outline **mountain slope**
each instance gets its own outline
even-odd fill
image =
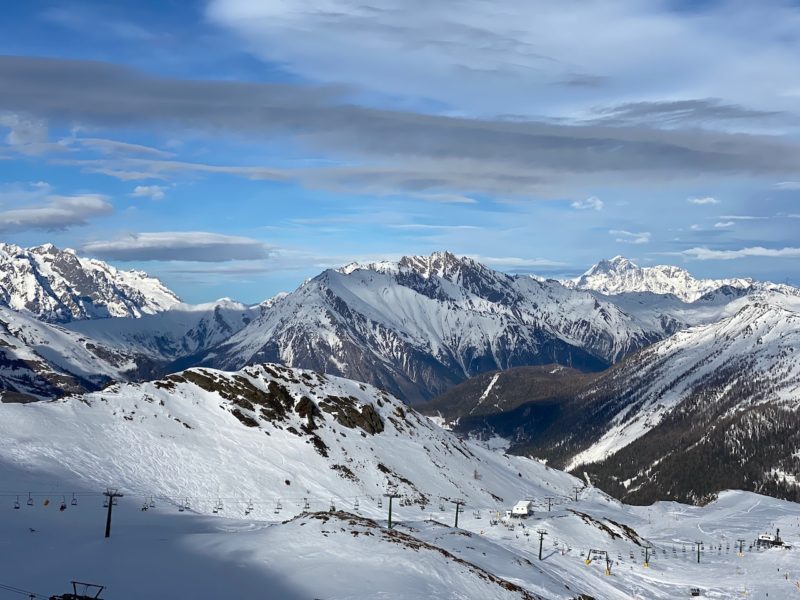
[[[476,373],[515,366],[557,363],[585,370],[599,370],[628,353],[663,337],[661,332],[648,331],[614,305],[587,292],[568,290],[558,283],[499,273],[471,260],[437,252],[429,257],[405,257],[398,262],[352,266],[326,271],[279,300],[268,311],[204,357],[202,364],[231,370],[249,363],[276,362],[341,375],[375,384],[410,402],[425,400]]]
[[[159,281],[139,271],[121,271],[101,261],[77,256],[73,250],[61,250],[49,244],[26,249],[10,244],[0,244],[0,303],[19,311],[24,311],[44,321],[60,323],[83,319],[130,316],[136,317],[161,311],[178,303],[180,299]]]
[[[209,303],[196,305],[178,304],[157,313],[140,317],[112,318],[74,321],[63,326],[68,329],[125,352],[139,354],[166,365],[183,360],[191,364],[194,356],[225,341],[271,307],[271,301],[256,306],[247,306],[226,298]]]
[[[593,266],[577,279],[562,281],[566,286],[576,289],[593,290],[605,295],[614,295],[629,292],[650,292],[656,294],[671,294],[683,301],[691,303],[707,294],[723,288],[730,288],[747,292],[758,291],[778,291],[791,294],[798,294],[796,289],[786,285],[757,282],[748,278],[722,279],[696,279],[686,270],[676,266],[662,265],[644,268],[621,256],[617,256],[609,260],[603,260]]]
[[[152,366],[147,359],[122,352],[66,330],[56,325],[39,321],[27,314],[0,307],[0,402],[21,401],[58,397],[66,394],[98,389],[112,380],[152,376]]]
[[[459,427],[489,430],[513,439],[516,451],[546,458],[557,466],[588,472],[597,484],[626,500],[641,502],[667,498],[697,502],[706,500],[715,492],[728,488],[749,489],[800,500],[800,489],[792,484],[800,471],[800,300],[779,293],[748,299],[735,314],[715,323],[691,328],[632,355],[596,379],[572,398],[558,401],[546,411],[533,402],[508,413],[459,422]]]
[[[403,497],[402,503],[430,509],[442,498],[464,498],[477,505],[489,506],[531,493],[569,492],[577,480],[525,459],[508,457],[468,445],[389,395],[365,384],[274,365],[258,365],[233,373],[195,368],[157,381],[140,384],[115,384],[99,392],[57,401],[26,404],[0,404],[0,456],[31,471],[80,473],[85,485],[105,485],[110,481],[129,490],[143,489],[178,502],[189,498],[193,507],[209,513],[217,497],[236,503],[227,509],[240,511],[248,498],[270,499],[253,510],[254,514],[271,515],[278,502],[292,505],[284,509],[294,515],[307,497],[311,510],[327,509],[332,500],[341,506],[352,506],[356,498],[372,505],[391,488]],[[51,450],[63,443],[72,450],[56,457]],[[103,458],[106,454],[118,457],[111,463]],[[122,456],[116,448],[127,448]]]

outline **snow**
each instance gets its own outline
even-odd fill
[[[747,291],[774,291],[797,295],[799,290],[788,285],[758,282],[747,278],[719,279],[696,279],[686,270],[676,266],[664,265],[649,267],[640,267],[625,257],[617,256],[609,260],[602,260],[584,273],[581,277],[562,282],[569,287],[579,289],[594,290],[606,295],[636,292],[648,292],[656,294],[672,295],[684,302],[689,303],[695,302],[705,295],[725,287],[729,287]]]
[[[72,249],[60,250],[51,244],[28,248],[2,243],[0,247],[0,303],[18,311],[23,311],[43,320],[57,322],[102,317],[140,316],[164,310],[178,303],[179,298],[159,281],[140,271],[121,271],[102,261],[78,257]]]
[[[618,451],[656,426],[664,415],[675,409],[704,379],[728,366],[747,359],[748,371],[745,376],[751,381],[763,381],[761,388],[772,390],[765,400],[778,402],[793,408],[800,406],[800,365],[794,358],[800,348],[800,303],[796,297],[772,292],[746,297],[729,305],[725,312],[736,311],[719,321],[690,328],[643,350],[633,366],[635,379],[643,384],[639,402],[628,407],[615,417],[612,425],[597,442],[572,458],[567,469],[572,470],[582,464],[599,461]],[[733,391],[730,384],[721,394]]]
[[[340,600],[429,598],[502,600],[530,597],[566,600],[583,593],[602,600],[687,598],[690,586],[702,588],[704,598],[731,598],[747,590],[751,597],[789,598],[799,592],[800,505],[743,492],[726,492],[705,508],[663,502],[647,507],[626,506],[589,486],[574,501],[571,489],[581,481],[527,459],[496,454],[460,440],[409,410],[397,426],[390,420],[400,403],[363,384],[283,368],[274,376],[261,366],[236,374],[254,385],[280,380],[296,395],[353,394],[360,405],[383,403],[379,408],[388,428],[382,433],[365,437],[326,418],[318,431],[330,448],[330,461],[339,461],[347,451],[359,484],[337,476],[311,446],[287,431],[288,422],[261,421],[258,427],[248,428],[230,415],[228,399],[184,382],[171,389],[154,385],[121,385],[86,397],[23,405],[0,405],[0,583],[47,595],[65,592],[71,579],[107,585],[107,599],[255,597]],[[395,501],[393,532],[387,529],[387,500],[371,487],[370,472],[384,485],[377,461],[407,477],[433,500],[427,507]],[[749,550],[740,558],[734,550],[737,538],[749,540],[776,528],[795,549]],[[125,495],[114,508],[111,539],[102,538],[106,512],[101,495],[107,485],[118,486]],[[506,523],[495,516],[521,498],[531,498],[535,515]],[[590,549],[607,551],[613,561],[611,576],[606,576],[601,561],[584,564]],[[438,494],[466,501],[456,530],[452,503],[439,508]],[[643,567],[642,542],[656,548],[648,568]],[[699,565],[692,551],[695,539],[706,543]],[[538,529],[545,531],[543,561],[538,561]],[[177,503],[190,496],[191,510],[178,512]],[[232,381],[233,377],[209,370],[195,371]],[[276,496],[283,497],[282,512],[274,514]],[[303,513],[302,496],[309,498],[311,513]],[[216,514],[211,511],[220,497],[225,508]],[[410,487],[398,486],[401,496],[412,496]],[[286,492],[285,477],[292,478],[292,492]],[[140,510],[153,496],[155,508]],[[556,498],[549,513],[545,496]],[[488,492],[505,494],[498,502]],[[11,508],[18,495],[22,508]],[[26,506],[29,490],[35,503]],[[482,479],[470,477],[476,467]],[[57,510],[63,497],[68,508]],[[244,514],[249,501],[255,510]]]
[[[479,398],[477,402],[470,412],[470,414],[474,413],[477,408],[487,399],[492,389],[497,382],[500,376],[500,372],[492,376],[492,378],[484,391]]]

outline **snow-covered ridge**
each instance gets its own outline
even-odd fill
[[[179,298],[159,281],[140,271],[122,271],[102,261],[80,257],[71,249],[61,250],[50,244],[27,248],[9,244],[0,244],[0,303],[19,311],[23,311],[45,321],[62,323],[76,320],[109,317],[137,317],[162,311],[180,302]]]
[[[565,286],[577,289],[593,290],[608,295],[635,292],[650,292],[656,294],[671,294],[686,302],[694,302],[709,293],[727,287],[748,291],[777,291],[788,294],[800,294],[797,289],[787,285],[756,281],[749,278],[717,279],[696,279],[686,270],[677,266],[661,265],[650,267],[641,267],[620,255],[608,260],[603,260],[593,266],[578,278],[561,281]]]
[[[541,282],[527,276],[512,276],[492,270],[470,259],[437,252],[429,257],[406,257],[395,263],[378,263],[374,265],[350,265],[342,269],[326,271],[275,302],[263,314],[209,353],[201,364],[233,370],[249,363],[276,362],[374,383],[411,402],[427,398],[476,373],[519,365],[557,363],[597,370],[628,353],[664,336],[660,324],[655,332],[609,302],[582,290],[570,290],[555,281]]]
[[[0,457],[29,471],[78,473],[86,486],[104,486],[110,481],[128,490],[149,489],[153,494],[176,498],[191,498],[195,509],[210,513],[211,506],[199,504],[197,499],[210,496],[268,498],[293,504],[290,514],[297,514],[297,498],[311,498],[320,510],[331,501],[352,506],[355,497],[376,499],[392,488],[409,502],[424,508],[439,503],[440,498],[466,498],[475,505],[492,506],[526,494],[569,493],[577,479],[522,458],[504,456],[463,442],[384,392],[366,384],[277,365],[255,365],[236,373],[194,368],[156,381],[140,384],[115,384],[101,391],[57,401],[28,404],[0,404]],[[272,502],[255,509],[269,516],[275,507]]]
[[[674,410],[682,410],[685,402],[698,394],[715,394],[714,402],[734,412],[762,403],[781,405],[794,410],[800,409],[800,298],[775,293],[757,295],[738,305],[735,313],[714,323],[693,327],[676,334],[639,352],[608,377],[610,383],[626,391],[635,401],[621,408],[602,437],[573,458],[567,468],[574,468],[581,464],[602,460],[624,448],[654,428]]]

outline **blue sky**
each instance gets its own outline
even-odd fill
[[[595,0],[420,1],[282,0],[159,1],[155,2],[24,2],[5,7],[0,37],[0,239],[23,245],[52,243],[159,276],[189,302],[228,296],[255,303],[329,267],[444,249],[478,258],[499,270],[557,276],[576,275],[601,258],[623,254],[643,264],[681,264],[698,276],[746,276],[800,284],[800,145],[797,100],[800,93],[800,10],[794,2]]]

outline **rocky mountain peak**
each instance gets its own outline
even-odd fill
[[[121,271],[102,261],[80,257],[71,249],[62,250],[49,243],[27,249],[11,244],[0,244],[0,303],[16,310],[24,311],[42,320],[62,323],[75,320],[108,317],[140,316],[161,311],[180,302],[179,298],[159,281],[140,271]]]

